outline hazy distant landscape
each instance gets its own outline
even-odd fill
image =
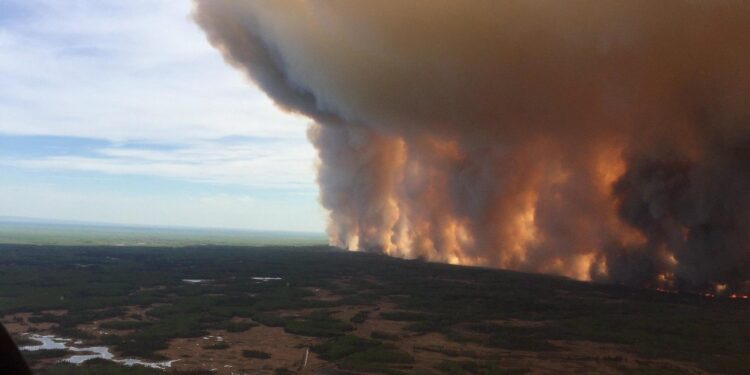
[[[260,231],[198,228],[133,226],[66,221],[59,221],[4,217],[0,217],[0,243],[47,245],[51,244],[64,245],[100,245],[123,246],[168,246],[203,245],[285,245],[290,246],[327,244],[327,238],[321,233],[286,232],[278,231]]]
[[[591,284],[558,277],[396,259],[373,254],[347,252],[325,246],[288,247],[189,246],[185,247],[65,246],[0,244],[0,315],[38,374],[208,374],[431,374],[435,375],[482,374],[693,374],[716,373],[743,374],[750,365],[750,304],[743,300]]]

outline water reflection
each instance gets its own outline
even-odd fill
[[[152,368],[164,370],[171,367],[172,363],[178,360],[171,360],[159,362],[150,362],[132,358],[117,359],[108,347],[102,346],[80,347],[69,345],[71,339],[56,337],[52,335],[39,335],[33,334],[28,336],[32,340],[37,341],[39,345],[32,345],[24,346],[20,348],[23,351],[56,350],[62,349],[77,353],[85,353],[72,355],[61,360],[61,361],[75,364],[79,364],[92,359],[101,359],[108,360],[128,366],[139,365]],[[75,345],[82,342],[76,341]]]

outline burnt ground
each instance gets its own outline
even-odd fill
[[[325,247],[287,248],[186,247],[182,248],[69,247],[0,245],[0,313],[7,328],[20,341],[27,340],[27,333],[44,333],[79,340],[87,345],[106,345],[120,357],[175,361],[168,373],[259,374],[541,374],[745,374],[750,363],[750,305],[747,301],[669,293],[579,282],[557,277],[395,259],[377,255],[344,252]],[[78,366],[59,363],[61,356],[28,355],[38,374],[158,374],[162,371],[95,361]]]

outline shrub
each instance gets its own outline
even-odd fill
[[[392,312],[383,312],[379,314],[385,320],[414,322],[419,321],[424,321],[428,320],[429,316],[427,314],[415,312],[403,311],[396,311]]]
[[[365,311],[360,311],[350,319],[351,322],[360,324],[365,322],[369,314],[369,312]]]
[[[330,337],[342,335],[347,331],[353,330],[352,326],[346,323],[333,319],[328,318],[324,319],[306,319],[290,321],[285,324],[284,328],[287,333],[295,334],[304,336],[319,337]]]
[[[230,347],[230,345],[225,342],[221,341],[223,342],[218,342],[210,344],[206,346],[204,346],[204,349],[213,350],[222,350],[226,349]]]
[[[99,325],[99,327],[104,329],[123,330],[134,330],[144,328],[152,325],[152,323],[143,321],[111,321],[109,322],[104,322]]]
[[[271,358],[271,355],[265,352],[256,350],[242,350],[242,355],[247,358],[260,359],[267,359]]]
[[[382,340],[395,341],[399,339],[399,336],[396,334],[380,331],[373,331],[370,336],[374,339],[378,340]]]

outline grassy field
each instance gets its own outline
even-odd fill
[[[652,374],[716,373],[745,374],[750,362],[750,304],[741,300],[717,299],[578,282],[564,278],[396,259],[372,254],[344,252],[324,246],[294,247],[240,247],[200,246],[175,248],[141,247],[0,245],[0,313],[9,329],[22,341],[28,332],[47,333],[110,347],[118,356],[158,360],[176,360],[173,370],[184,373],[293,374],[303,367],[302,358],[310,354],[306,373],[458,374],[591,373]],[[40,374],[152,374],[160,370],[124,366],[100,360],[78,366],[58,363],[63,353],[28,355]]]

